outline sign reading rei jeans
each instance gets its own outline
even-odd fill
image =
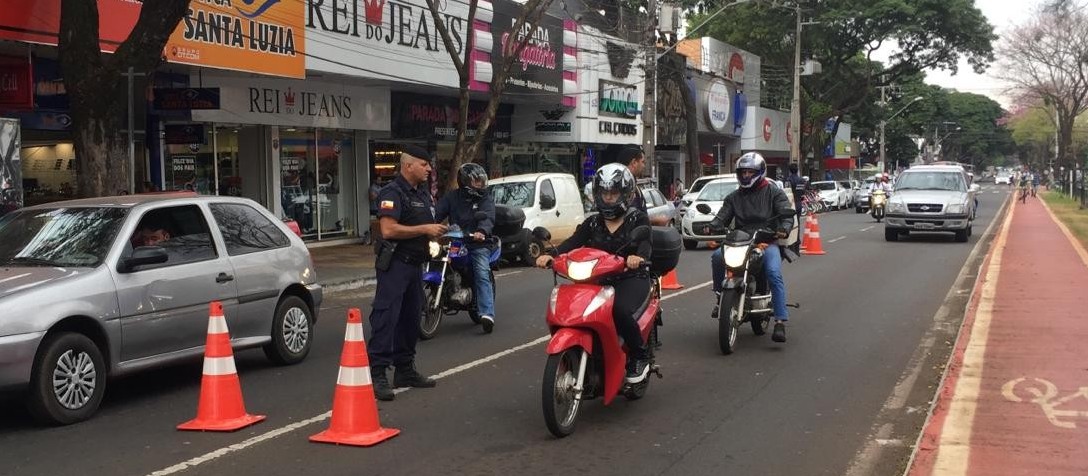
[[[310,79],[306,81],[204,74],[202,80],[204,86],[217,87],[220,91],[220,110],[192,110],[192,117],[194,122],[221,122],[363,130],[389,130],[389,90],[384,87],[366,87],[347,85],[342,82],[329,82]],[[198,77],[191,80],[197,83]]]
[[[521,31],[514,34],[513,29],[523,7],[512,0],[497,0],[493,3],[495,11],[492,25],[494,41],[493,52],[503,51],[503,55],[491,54],[493,68],[498,71],[505,56],[513,51],[518,42],[529,36],[528,41],[513,64],[506,82],[505,92],[514,94],[523,93],[530,93],[534,101],[539,103],[558,102],[563,85],[562,44],[564,31],[561,19],[546,15],[542,16],[535,30],[530,29],[528,25],[524,25]]]

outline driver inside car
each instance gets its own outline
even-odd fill
[[[627,272],[609,279],[609,284],[614,288],[613,319],[617,332],[623,339],[629,349],[626,378],[627,383],[639,383],[647,377],[649,370],[649,354],[638,328],[636,312],[652,289],[649,275],[639,268],[650,258],[652,250],[649,238],[642,240],[631,240],[632,232],[637,228],[650,225],[647,214],[633,205],[634,196],[637,192],[634,175],[623,164],[613,163],[602,166],[595,174],[592,181],[593,200],[598,214],[589,217],[579,225],[573,235],[554,249],[551,255],[541,255],[537,260],[537,267],[547,268],[555,257],[581,247],[591,247],[626,258]]]

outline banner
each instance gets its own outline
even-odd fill
[[[234,2],[221,0],[192,0],[187,15],[180,23],[166,44],[165,55],[170,62],[297,78],[305,78],[304,2],[297,0],[286,1],[274,0],[242,0]]]
[[[25,57],[16,57],[0,56],[0,110],[28,110],[33,108],[33,87],[30,60]]]
[[[559,19],[546,14],[542,16],[535,30],[531,30],[526,24],[520,32],[514,33],[513,28],[524,7],[512,0],[497,0],[493,3],[495,10],[492,26],[494,43],[491,56],[494,71],[499,71],[505,56],[494,53],[512,51],[518,43],[528,35],[530,39],[513,64],[506,82],[505,92],[513,94],[528,94],[534,102],[545,103],[558,102],[563,90],[563,22]]]
[[[20,146],[20,123],[18,119],[0,118],[0,216],[23,206],[23,193],[21,171]]]
[[[60,18],[61,0],[13,0],[5,2],[0,15],[0,39],[38,43],[57,46]],[[131,0],[97,0],[99,12],[99,46],[102,51],[113,52],[127,37],[138,19],[142,3]]]
[[[423,95],[411,93],[393,92],[392,97],[392,127],[393,137],[399,139],[420,139],[446,141],[452,141],[456,139],[459,114],[459,103],[457,98]],[[488,135],[489,139],[501,142],[509,142],[511,137],[511,117],[513,113],[513,106],[508,104],[500,104]],[[475,126],[479,123],[487,103],[482,101],[470,102],[468,138],[474,136],[476,132]]]

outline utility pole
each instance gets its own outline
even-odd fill
[[[799,171],[801,168],[801,161],[800,144],[801,140],[800,131],[801,114],[800,112],[801,40],[802,25],[801,18],[801,9],[800,2],[796,2],[796,11],[795,50],[793,65],[793,95],[791,107],[791,124],[790,126],[792,138],[790,146],[790,159],[791,163],[798,165]]]
[[[880,139],[879,160],[878,169],[881,173],[886,172],[886,158],[885,135],[885,131],[887,120],[882,119],[880,123]],[[886,90],[888,86],[881,86],[881,106],[886,108],[887,102]]]
[[[646,33],[646,50],[645,103],[643,107],[643,147],[650,170],[650,176],[656,180],[657,176],[657,166],[655,146],[656,142],[655,124],[656,120],[656,83],[657,69],[656,38],[658,11],[657,0],[649,0],[647,9],[648,15],[648,25]]]

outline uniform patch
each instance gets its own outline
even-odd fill
[[[385,210],[391,210],[395,208],[394,202],[390,200],[383,200],[380,204],[380,209]]]

